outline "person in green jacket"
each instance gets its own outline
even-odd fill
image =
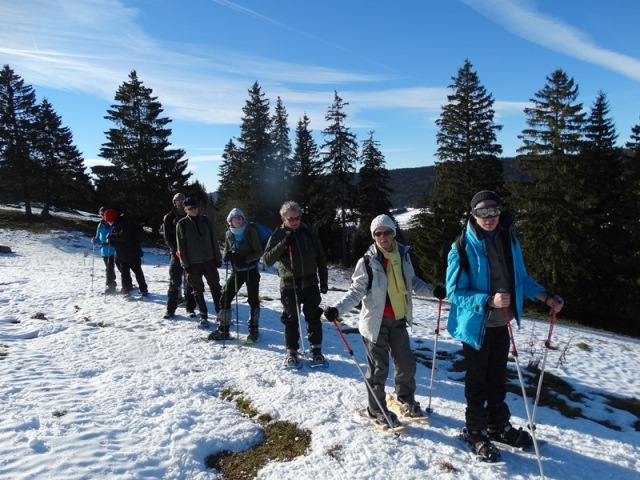
[[[269,266],[277,262],[280,281],[281,302],[283,306],[281,320],[284,325],[285,346],[287,350],[284,366],[295,366],[299,364],[298,354],[300,334],[298,312],[301,305],[306,322],[309,342],[311,346],[311,364],[324,364],[325,360],[321,350],[323,336],[321,318],[323,311],[319,306],[321,302],[321,293],[326,295],[328,288],[328,272],[325,253],[316,231],[301,221],[302,209],[296,202],[286,201],[280,209],[282,225],[276,229],[266,245],[262,261]]]
[[[213,223],[204,215],[200,215],[198,203],[195,199],[189,198],[184,201],[184,208],[188,215],[178,222],[176,230],[176,236],[180,261],[183,268],[187,273],[188,280],[193,289],[197,305],[200,311],[200,326],[208,326],[208,311],[204,297],[205,288],[203,278],[205,278],[212,294],[216,315],[220,310],[220,296],[221,290],[219,274],[217,269],[222,265],[222,259]]]

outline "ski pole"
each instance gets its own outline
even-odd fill
[[[239,349],[240,347],[239,324],[239,319],[238,296],[238,273],[234,266],[234,279],[235,293],[236,315],[236,329],[237,345]]]
[[[437,353],[437,349],[439,334],[441,314],[442,303],[442,299],[439,299],[438,308],[437,322],[435,332],[435,336],[433,352],[431,371],[431,375],[429,391],[429,401],[426,410],[427,414],[432,412],[431,406],[432,396],[432,392],[434,380],[435,369],[435,365]]]
[[[362,377],[368,390],[372,396],[375,400],[386,421],[389,426],[389,428],[393,428],[393,425],[385,409],[381,404],[378,398],[375,394],[372,387],[366,377],[355,357],[353,350],[351,349],[343,333],[339,327],[337,323],[336,319],[332,320],[332,321],[341,339],[345,346],[347,351],[351,357]],[[399,432],[394,432],[395,437],[399,437]]]
[[[539,401],[544,374],[548,351],[550,347],[551,343],[551,338],[555,322],[556,315],[556,311],[552,309],[551,320],[547,339],[545,342],[545,349],[541,369],[540,377],[538,381],[536,396],[534,403],[530,426],[531,430],[535,429],[535,417]]]
[[[514,358],[517,372],[522,391],[525,407],[526,414],[530,425],[532,424],[532,418],[530,413],[526,391],[522,374],[519,362],[517,350],[511,324],[508,308],[504,308],[503,310],[512,347],[512,354]],[[532,429],[531,434],[533,441],[536,456],[540,472],[540,478],[545,479],[537,440],[534,429]]]
[[[304,340],[302,332],[302,328],[301,311],[300,305],[298,301],[297,293],[296,289],[297,289],[295,278],[294,262],[293,261],[292,247],[289,243],[288,248],[290,261],[293,279],[293,285],[294,297],[296,305],[296,309],[298,318],[299,328],[299,333],[303,356],[307,354],[304,344]]]
[[[228,283],[229,265],[229,261],[227,261],[225,267],[225,284],[224,301],[224,305],[222,309],[224,311],[226,307],[228,298]],[[226,339],[224,335],[223,336],[223,344],[222,349],[226,348]],[[223,312],[223,318],[225,315]]]
[[[95,242],[93,242],[92,245],[92,265],[91,276],[92,280],[91,285],[91,291],[93,294],[94,286],[94,275],[95,255]]]

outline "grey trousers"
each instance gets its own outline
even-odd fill
[[[377,341],[374,343],[363,337],[364,346],[366,350],[368,366],[366,377],[374,393],[375,398],[368,389],[368,405],[371,413],[381,413],[376,398],[386,412],[385,385],[389,372],[389,352],[393,361],[394,367],[394,378],[395,392],[398,399],[404,402],[413,403],[415,399],[416,381],[415,383],[416,363],[415,358],[411,350],[406,321],[384,316]]]

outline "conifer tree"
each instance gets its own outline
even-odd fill
[[[279,96],[276,103],[273,119],[272,139],[273,157],[272,163],[273,167],[273,177],[270,181],[270,188],[274,193],[274,200],[280,205],[289,198],[289,193],[291,188],[288,174],[291,168],[291,163],[292,147],[290,137],[290,129],[288,125],[288,114]]]
[[[38,167],[32,153],[35,132],[34,125],[38,111],[35,92],[31,86],[25,84],[24,80],[11,69],[7,64],[0,72],[0,196],[6,201],[24,201],[26,216],[32,217],[32,202],[37,191]]]
[[[249,98],[245,103],[240,131],[240,135],[237,139],[239,151],[239,158],[242,165],[242,171],[247,178],[249,189],[241,193],[251,199],[251,203],[257,210],[250,210],[244,213],[249,217],[269,225],[274,223],[274,218],[280,218],[278,213],[281,202],[281,192],[275,191],[275,185],[270,180],[276,177],[276,170],[273,163],[274,154],[271,134],[273,123],[270,113],[269,100],[265,98],[258,83],[255,82],[249,92]]]
[[[519,148],[518,166],[530,180],[517,184],[516,200],[520,217],[519,227],[522,234],[520,238],[530,274],[552,291],[561,291],[568,297],[579,296],[577,279],[589,274],[582,257],[584,234],[583,222],[585,209],[578,201],[585,194],[581,182],[576,182],[575,174],[579,171],[580,154],[584,145],[585,114],[581,103],[577,103],[578,85],[559,68],[546,78],[546,84],[531,100],[533,107],[524,109],[527,126],[519,137],[524,144]]]
[[[336,91],[334,95],[334,102],[329,108],[325,118],[329,125],[322,132],[326,140],[322,148],[325,152],[324,163],[328,174],[328,178],[333,195],[327,195],[328,203],[332,197],[336,199],[334,205],[326,205],[327,209],[335,206],[333,213],[338,212],[340,231],[340,255],[343,265],[347,265],[348,220],[348,213],[353,207],[352,183],[358,158],[358,146],[356,137],[345,124],[347,115],[344,110],[348,103],[343,101]],[[330,211],[324,220],[326,221],[330,215]]]
[[[239,150],[232,139],[225,146],[222,156],[222,162],[219,173],[219,183],[217,207],[220,211],[221,231],[225,231],[227,227],[226,222],[226,217],[229,211],[234,208],[240,208],[250,219],[256,210],[253,197],[247,193],[251,190],[249,182],[249,175],[245,170],[246,166],[242,161]]]
[[[309,128],[310,120],[306,113],[299,119],[296,130],[295,148],[288,171],[288,181],[287,185],[288,197],[295,200],[301,205],[307,221],[314,222],[317,217],[311,209],[312,202],[311,200],[314,195],[324,193],[316,190],[315,186],[323,171],[323,167],[320,157],[317,145]]]
[[[422,275],[434,282],[439,283],[444,281],[448,255],[452,242],[460,232],[470,210],[469,201],[475,192],[484,189],[494,190],[504,196],[502,164],[498,158],[503,149],[497,142],[497,132],[503,127],[494,123],[493,97],[486,90],[469,60],[465,60],[449,88],[453,90],[436,123],[439,128],[436,138],[438,146],[436,168],[436,182],[432,194],[426,197],[426,208],[418,215],[415,247],[418,267]]]
[[[390,214],[392,207],[390,196],[393,190],[389,186],[390,174],[386,167],[385,158],[379,147],[379,142],[374,139],[374,131],[370,131],[368,138],[363,141],[361,151],[360,162],[362,166],[359,171],[359,180],[357,188],[356,210],[358,215],[357,224],[357,232],[353,242],[353,257],[358,258],[371,243],[370,224],[375,217],[381,214]]]
[[[73,137],[69,127],[62,127],[62,119],[54,110],[50,102],[46,99],[40,104],[34,125],[35,137],[33,148],[33,158],[37,162],[39,175],[38,182],[37,200],[43,202],[42,216],[48,217],[50,206],[83,208],[89,203],[92,195],[92,188],[89,177],[85,172],[84,160],[81,154],[73,142]]]
[[[176,190],[183,190],[191,174],[185,172],[188,162],[184,157],[184,150],[170,148],[171,129],[166,126],[172,121],[166,117],[161,117],[163,110],[161,103],[152,94],[152,89],[145,87],[138,77],[136,71],[129,73],[129,81],[125,81],[118,89],[115,96],[116,104],[112,104],[105,117],[116,125],[106,132],[107,140],[101,147],[100,156],[111,162],[112,167],[92,169],[98,177],[98,191],[103,201],[127,210],[132,215],[157,231],[165,213],[167,201]]]

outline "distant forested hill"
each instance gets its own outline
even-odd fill
[[[428,166],[424,167],[393,169],[389,170],[390,176],[390,182],[389,186],[394,190],[391,196],[392,205],[396,208],[409,207],[415,207],[421,194],[431,192],[434,186],[435,178],[435,166]],[[521,180],[523,177],[522,173],[514,167],[515,157],[502,158],[506,181]]]

